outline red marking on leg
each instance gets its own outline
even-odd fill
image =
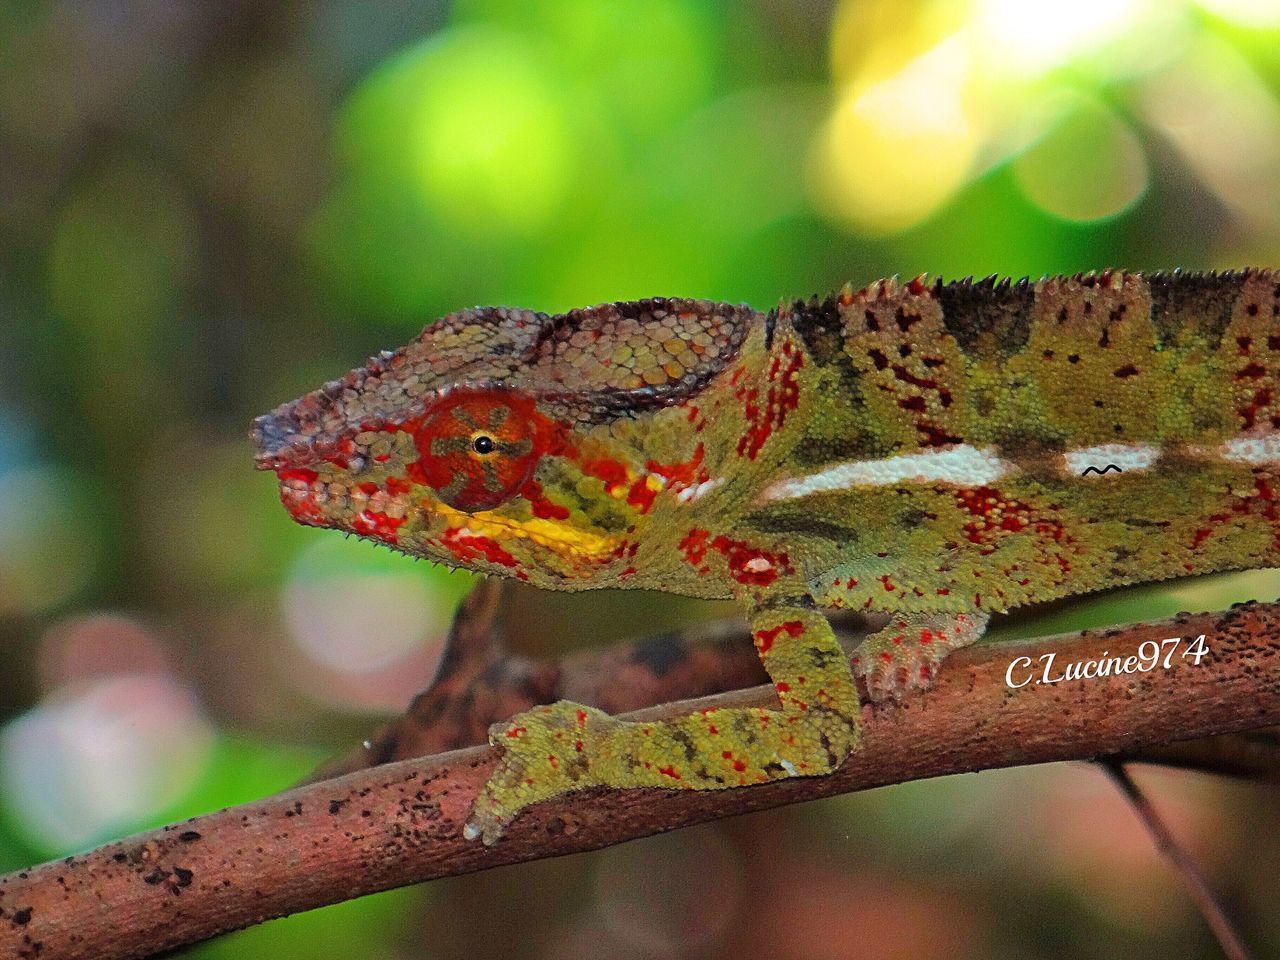
[[[767,653],[772,647],[778,636],[784,632],[791,638],[799,637],[805,630],[804,624],[800,621],[787,621],[773,627],[756,631],[754,635],[756,646],[761,654]]]
[[[666,767],[659,767],[658,772],[662,775],[678,780],[682,778],[675,768],[671,765]]]

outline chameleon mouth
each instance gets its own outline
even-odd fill
[[[391,494],[383,489],[369,490],[360,486],[351,486],[338,482],[327,482],[304,469],[284,470],[279,477],[279,486],[282,503],[297,517],[308,515],[315,519],[327,518],[328,511],[361,513],[366,511],[387,516],[394,520],[404,520],[411,507],[411,500],[403,494]]]
[[[448,526],[464,534],[499,539],[517,539],[526,540],[560,554],[569,554],[582,559],[600,559],[613,552],[617,539],[565,526],[556,521],[539,518],[519,521],[496,515],[491,511],[465,513],[441,503],[432,508],[447,520]]]

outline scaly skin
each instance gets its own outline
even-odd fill
[[[926,687],[948,651],[980,638],[990,612],[1121,584],[1280,563],[1280,277],[1267,270],[1209,276],[1106,273],[1034,283],[883,281],[821,300],[787,303],[768,314],[707,301],[655,300],[590,308],[555,317],[513,309],[464,310],[428,327],[419,339],[257,420],[258,466],[278,473],[283,503],[298,522],[347,530],[408,553],[557,590],[634,587],[739,600],[750,620],[759,654],[779,693],[780,710],[719,710],[660,723],[631,724],[567,701],[534,709],[490,731],[505,757],[472,813],[472,832],[492,843],[520,809],[545,798],[595,785],[711,789],[830,772],[858,743],[857,671],[876,700]],[[847,662],[819,611],[823,607],[890,611],[895,616]]]

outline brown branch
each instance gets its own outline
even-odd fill
[[[499,578],[480,579],[455,618],[443,662],[431,687],[413,699],[405,712],[369,735],[361,744],[321,766],[307,781],[327,779],[395,760],[426,756],[486,742],[487,727],[533,706],[565,699],[596,706],[615,716],[674,701],[689,700],[768,682],[745,624],[740,620],[719,620],[673,633],[576,652],[553,663],[533,660],[507,652],[502,633],[502,600],[513,597]],[[1119,757],[1122,761],[1165,765],[1280,784],[1280,733],[1272,729],[1152,746]],[[842,646],[850,652],[878,622],[857,613],[840,612],[830,619]]]
[[[932,692],[894,707],[865,711],[865,745],[833,775],[714,792],[592,791],[544,803],[518,818],[502,841],[490,849],[462,839],[462,828],[475,795],[494,766],[497,750],[476,747],[436,757],[390,763],[109,844],[90,852],[0,878],[0,956],[112,960],[145,956],[278,916],[425,880],[595,848],[712,819],[888,784],[953,773],[1112,754],[1127,754],[1159,744],[1280,725],[1280,606],[1249,604],[1221,613],[1067,637],[971,648],[950,658]],[[1168,670],[1009,689],[1004,680],[1011,657],[1057,653],[1058,663],[1134,653],[1142,641],[1206,633],[1211,653],[1199,664],[1176,657]],[[756,689],[643,711],[645,717],[668,716],[699,707],[771,703],[769,688]]]

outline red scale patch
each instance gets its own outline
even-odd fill
[[[463,563],[479,559],[511,568],[518,567],[518,561],[495,541],[487,537],[473,534],[463,534],[458,528],[451,528],[445,532],[439,542]]]
[[[783,427],[789,414],[799,405],[799,371],[803,368],[804,358],[802,352],[789,341],[784,341],[779,354],[772,355],[767,372],[768,387],[762,404],[759,387],[738,386],[735,397],[743,404],[748,429],[737,442],[738,456],[755,459],[774,432]]]
[[[797,638],[805,632],[804,624],[800,621],[787,621],[773,627],[757,631],[754,635],[755,644],[761,655],[770,651],[778,637],[784,633],[791,638]]]
[[[398,543],[398,530],[405,522],[405,517],[393,518],[384,513],[365,510],[356,516],[352,521],[352,528],[357,534],[377,538],[391,544]]]
[[[1035,536],[1036,549],[1035,564],[1049,569],[1046,575],[1052,583],[1059,584],[1066,580],[1072,569],[1070,556],[1080,553],[1077,542],[1068,532],[1062,521],[1053,515],[1054,506],[1045,507],[1008,498],[993,486],[952,490],[958,505],[974,518],[964,525],[965,538],[980,547],[979,552],[985,556],[994,553],[1004,537],[1011,534],[1029,532]],[[998,572],[1009,581],[1027,581],[1026,577],[1016,577],[1020,565],[1014,563]],[[974,606],[982,606],[982,594],[974,594]],[[973,577],[978,578],[981,572],[974,570]],[[1004,597],[998,589],[995,594],[997,598]]]
[[[707,530],[695,528],[684,537],[679,545],[687,563],[696,568],[701,575],[706,575],[710,569],[705,563],[709,549],[720,553],[727,562],[729,575],[736,581],[745,585],[766,586],[774,582],[780,574],[791,574],[793,570],[787,552],[773,552],[754,547],[745,541],[731,539],[723,535],[718,535],[712,538]]]

